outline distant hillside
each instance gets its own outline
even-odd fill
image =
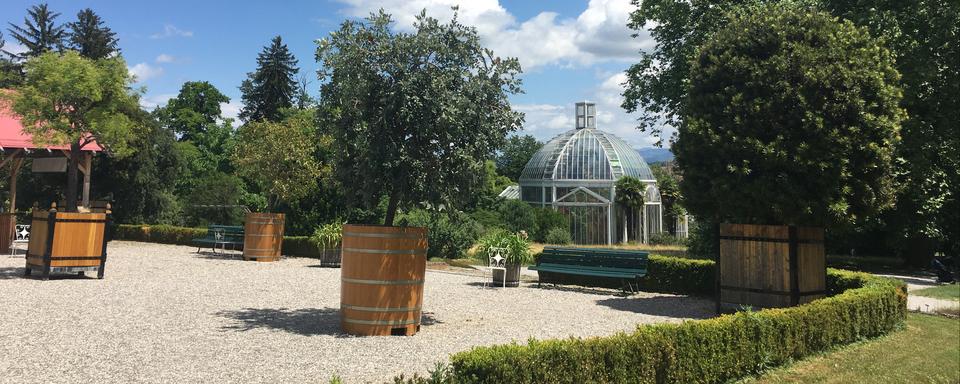
[[[654,163],[672,161],[674,157],[671,151],[667,148],[645,147],[636,149],[638,153],[642,156],[647,163]]]

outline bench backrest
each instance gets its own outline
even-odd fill
[[[612,249],[592,248],[569,248],[549,247],[544,249],[536,264],[555,264],[590,267],[600,267],[628,269],[646,270],[648,253],[643,251]]]
[[[213,238],[217,232],[221,232],[224,236],[224,240],[229,241],[234,241],[238,239],[238,237],[241,241],[244,235],[244,230],[242,226],[211,225],[208,225],[208,232],[207,236]]]

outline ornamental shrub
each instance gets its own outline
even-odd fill
[[[884,334],[901,326],[906,314],[906,287],[901,281],[852,272],[829,270],[830,291],[839,291],[845,287],[851,288],[837,295],[792,308],[763,310],[758,312],[741,312],[712,319],[672,324],[642,325],[635,332],[587,339],[531,340],[526,345],[514,344],[475,348],[452,356],[452,381],[461,383],[722,383],[837,346]]]
[[[550,229],[547,233],[543,242],[547,244],[556,245],[566,245],[571,243],[572,241],[571,235],[569,229],[564,227],[555,227]]]
[[[399,221],[400,225],[416,226],[428,228],[428,239],[429,245],[427,254],[429,258],[449,258],[453,259],[465,257],[468,249],[474,245],[483,231],[482,226],[476,222],[468,215],[462,212],[439,212],[417,209],[402,215]]]

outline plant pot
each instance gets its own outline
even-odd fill
[[[42,274],[43,279],[47,279],[52,273],[81,273],[97,271],[97,278],[103,278],[106,255],[108,213],[72,213],[38,210],[32,212],[31,232],[26,259],[26,276],[36,271]]]
[[[10,253],[12,243],[16,237],[15,233],[16,231],[16,215],[13,213],[0,213],[0,252],[6,254]]]
[[[341,263],[341,250],[340,246],[335,248],[324,248],[320,250],[320,262],[321,266],[328,267],[340,267]]]
[[[244,230],[244,240],[243,259],[264,262],[278,261],[281,256],[284,228],[284,222],[285,218],[284,214],[278,213],[247,213],[245,217]]]
[[[521,266],[518,264],[507,264],[505,274],[504,270],[494,269],[492,275],[492,282],[494,286],[504,286],[504,275],[506,275],[506,287],[519,287],[520,271]]]
[[[421,320],[421,308],[426,265],[427,229],[418,227],[402,227],[346,225],[343,228],[341,270],[341,327],[344,332],[361,336],[412,335],[419,331]]]

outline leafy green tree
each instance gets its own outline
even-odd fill
[[[182,198],[187,198],[198,185],[199,180],[215,173],[232,172],[230,161],[234,146],[232,120],[222,118],[221,104],[231,100],[207,81],[185,82],[177,97],[170,100],[166,106],[157,109],[154,113],[161,125],[176,134],[179,142],[175,147],[181,159],[177,188]]]
[[[69,44],[71,48],[79,52],[81,56],[94,60],[107,58],[115,54],[119,53],[118,40],[115,33],[110,28],[105,26],[103,20],[92,10],[87,8],[77,13],[77,21],[67,24],[69,31]]]
[[[696,216],[762,223],[828,226],[849,223],[892,205],[894,189],[892,157],[904,111],[898,106],[901,96],[892,54],[865,30],[820,11],[788,4],[743,7],[701,47],[692,65],[685,120],[673,149],[684,173],[681,188],[687,206]]]
[[[76,211],[78,191],[78,164],[84,147],[96,142],[114,156],[123,157],[129,154],[135,149],[128,144],[141,135],[142,125],[135,117],[140,109],[138,103],[139,95],[130,88],[133,80],[122,57],[99,60],[89,60],[74,52],[67,52],[63,54],[48,53],[26,61],[26,82],[13,92],[0,95],[21,118],[25,132],[31,134],[36,145],[70,145],[66,198],[68,211]]]
[[[960,119],[960,2],[945,0],[922,0],[906,2],[871,0],[858,2],[832,1],[825,5],[831,12],[870,29],[875,36],[880,36],[895,55],[904,94],[902,105],[907,111],[908,117],[903,123],[901,131],[902,140],[896,156],[900,158],[897,184],[906,186],[899,191],[896,208],[884,217],[886,230],[883,236],[905,253],[914,265],[926,267],[933,252],[919,253],[926,238],[942,243],[943,251],[960,256],[960,156],[960,136],[957,132],[957,123]]]
[[[164,128],[158,123],[153,115],[142,110],[134,117],[146,127],[146,134],[131,145],[135,148],[135,153],[125,158],[99,156],[95,158],[93,168],[93,189],[101,195],[113,195],[114,220],[121,223],[141,223],[183,225],[181,205],[177,197],[175,188],[182,159],[176,149],[176,141],[173,132]]]
[[[676,218],[687,213],[682,204],[682,196],[679,185],[679,175],[676,174],[674,168],[671,163],[671,166],[655,165],[650,166],[656,180],[661,197],[661,202],[664,214],[664,226],[668,228],[670,232],[675,232]]]
[[[530,135],[518,135],[509,137],[496,158],[497,171],[501,174],[509,178],[514,181],[518,180],[522,171],[527,163],[533,156],[544,144]]]
[[[481,45],[476,29],[461,24],[456,17],[444,25],[422,13],[418,16],[412,34],[390,31],[390,16],[381,11],[362,21],[347,20],[328,37],[318,42],[317,59],[322,65],[320,70],[322,117],[336,141],[344,144],[337,147],[335,170],[346,190],[349,205],[371,211],[385,195],[387,199],[385,225],[392,225],[398,209],[419,203],[458,207],[482,186],[480,178],[484,164],[503,143],[507,134],[520,128],[523,115],[512,110],[507,95],[520,92],[519,63],[515,58],[502,59]]]
[[[960,150],[955,122],[960,120],[960,4],[950,0],[891,1],[887,0],[850,1],[840,0],[812,0],[808,2],[870,30],[874,36],[882,38],[885,46],[893,51],[903,87],[903,106],[909,117],[903,121],[896,157],[904,160],[898,162],[898,184],[911,187],[899,189],[896,207],[882,218],[882,223],[861,225],[880,228],[875,243],[886,239],[892,244],[917,248],[910,239],[927,238],[938,240],[955,255],[960,253],[960,209],[957,205],[960,185],[957,154]],[[631,15],[631,27],[638,30],[652,26],[651,35],[658,44],[651,52],[641,52],[641,60],[629,70],[624,106],[627,110],[644,112],[639,127],[660,134],[658,128],[664,123],[677,127],[682,123],[689,73],[689,64],[697,47],[727,22],[726,13],[744,4],[757,4],[760,0],[735,1],[729,0],[692,2],[676,0],[644,0]],[[917,264],[927,265],[922,257]]]
[[[268,209],[273,210],[282,202],[291,202],[307,195],[317,186],[318,181],[324,172],[329,172],[329,167],[325,167],[315,159],[316,145],[329,146],[331,141],[328,135],[317,136],[315,121],[315,110],[296,110],[280,122],[258,121],[248,123],[239,129],[234,160],[239,175],[254,182],[267,196]],[[319,143],[314,142],[319,137]]]
[[[521,231],[525,231],[529,234],[537,230],[537,214],[534,208],[529,203],[514,199],[512,200],[507,200],[498,208],[498,212],[504,223],[504,228],[512,233]]]
[[[64,27],[56,24],[55,20],[61,13],[50,11],[46,2],[30,7],[27,17],[25,17],[23,27],[10,23],[8,30],[12,37],[26,48],[26,52],[19,55],[21,59],[36,57],[51,51],[61,51],[64,45],[64,41],[67,36]]]
[[[245,121],[252,121],[265,120],[276,121],[280,119],[282,110],[291,107],[298,90],[295,77],[298,73],[297,60],[283,43],[280,36],[275,36],[271,42],[258,56],[257,60],[258,68],[253,72],[248,74],[248,79],[244,80],[240,88],[244,106],[238,116]]]

